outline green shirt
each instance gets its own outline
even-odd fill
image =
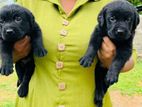
[[[73,9],[68,16],[64,12],[59,0],[17,0],[21,5],[31,10],[35,16],[36,21],[37,21],[41,28],[43,33],[43,39],[45,48],[48,50],[48,54],[44,58],[39,58],[35,57],[36,68],[30,82],[28,96],[25,98],[21,98],[17,97],[16,103],[16,107],[95,107],[93,102],[95,86],[94,81],[94,71],[96,60],[94,62],[91,67],[87,68],[82,67],[79,63],[79,59],[83,56],[88,46],[89,39],[91,34],[94,29],[97,22],[97,16],[100,11],[104,5],[111,0],[102,0],[98,1],[92,0],[78,0],[75,5]],[[108,92],[104,99],[104,107],[111,107],[111,104]]]

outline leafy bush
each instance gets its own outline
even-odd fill
[[[142,0],[128,0],[128,1],[137,6],[140,5],[142,5]]]

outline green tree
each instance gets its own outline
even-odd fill
[[[128,0],[129,2],[137,6],[140,5],[142,5],[142,0]]]

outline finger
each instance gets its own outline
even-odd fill
[[[26,36],[24,39],[23,43],[21,43],[21,45],[24,49],[28,44],[29,46],[30,38],[31,37]]]
[[[102,63],[103,62],[104,62],[106,58],[104,54],[99,50],[98,53],[98,57]]]
[[[26,36],[20,41],[19,40],[19,45],[25,46],[26,44],[30,42],[30,37]]]
[[[115,47],[112,41],[106,36],[103,38],[104,43],[110,48],[115,48]]]
[[[30,42],[30,38],[31,39],[29,36],[25,36],[24,41],[25,42]]]
[[[25,48],[25,51],[23,51],[29,53],[31,50],[31,45],[27,45]]]
[[[115,53],[111,50],[113,49],[109,49],[111,48],[107,46],[109,45],[106,45],[103,41],[101,49],[99,51],[102,57],[105,58],[105,57],[108,58],[110,57]]]
[[[103,41],[106,46],[108,51],[115,52],[116,48],[114,44],[108,37],[104,37],[103,39],[105,40]]]
[[[102,45],[100,51],[105,53],[110,51],[110,47],[108,47],[108,45],[104,42],[102,42]]]

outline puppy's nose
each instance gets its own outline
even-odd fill
[[[124,35],[125,31],[126,30],[121,29],[117,29],[116,33],[121,36],[122,35]]]
[[[10,28],[6,30],[6,34],[14,34],[14,30]]]

